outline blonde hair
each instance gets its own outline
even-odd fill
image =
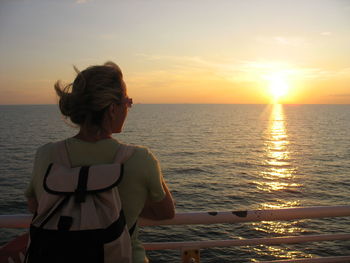
[[[80,72],[74,67],[77,75],[73,83],[63,86],[59,80],[55,83],[54,88],[59,98],[59,107],[62,114],[71,120],[71,122],[81,127],[85,127],[90,130],[101,131],[103,118],[106,111],[112,102],[120,102],[120,100],[126,96],[126,88],[121,70],[115,63],[109,61],[101,66],[91,66]]]

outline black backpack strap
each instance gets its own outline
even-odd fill
[[[131,237],[135,230],[136,228],[137,222],[137,220],[129,230],[129,233],[130,237]]]
[[[89,170],[90,166],[83,166],[80,168],[79,175],[77,188],[75,191],[75,202],[80,203],[85,202],[87,187],[88,178]]]

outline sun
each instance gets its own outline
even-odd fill
[[[274,72],[264,77],[268,82],[268,89],[274,103],[278,103],[280,99],[281,99],[287,95],[288,93],[289,88],[288,83],[286,77],[283,73],[279,72]]]

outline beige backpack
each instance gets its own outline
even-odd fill
[[[113,262],[128,263],[132,262],[132,252],[130,236],[135,226],[128,230],[126,224],[117,187],[123,177],[123,164],[132,154],[135,149],[131,146],[121,144],[116,155],[114,163],[71,168],[66,148],[65,141],[59,141],[55,146],[54,163],[49,165],[43,182],[45,191],[39,201],[38,210],[32,221],[30,228],[30,239],[25,262],[75,263],[79,262],[90,263],[106,263]]]

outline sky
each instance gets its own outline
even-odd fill
[[[118,64],[122,69],[128,89],[129,96],[137,103],[218,103],[251,104],[285,103],[292,104],[350,104],[350,1],[345,0],[192,0],[38,0],[0,0],[0,104],[53,104],[58,102],[52,85],[59,79],[68,84],[75,79],[74,65],[81,70],[91,65],[101,64],[110,60]]]

